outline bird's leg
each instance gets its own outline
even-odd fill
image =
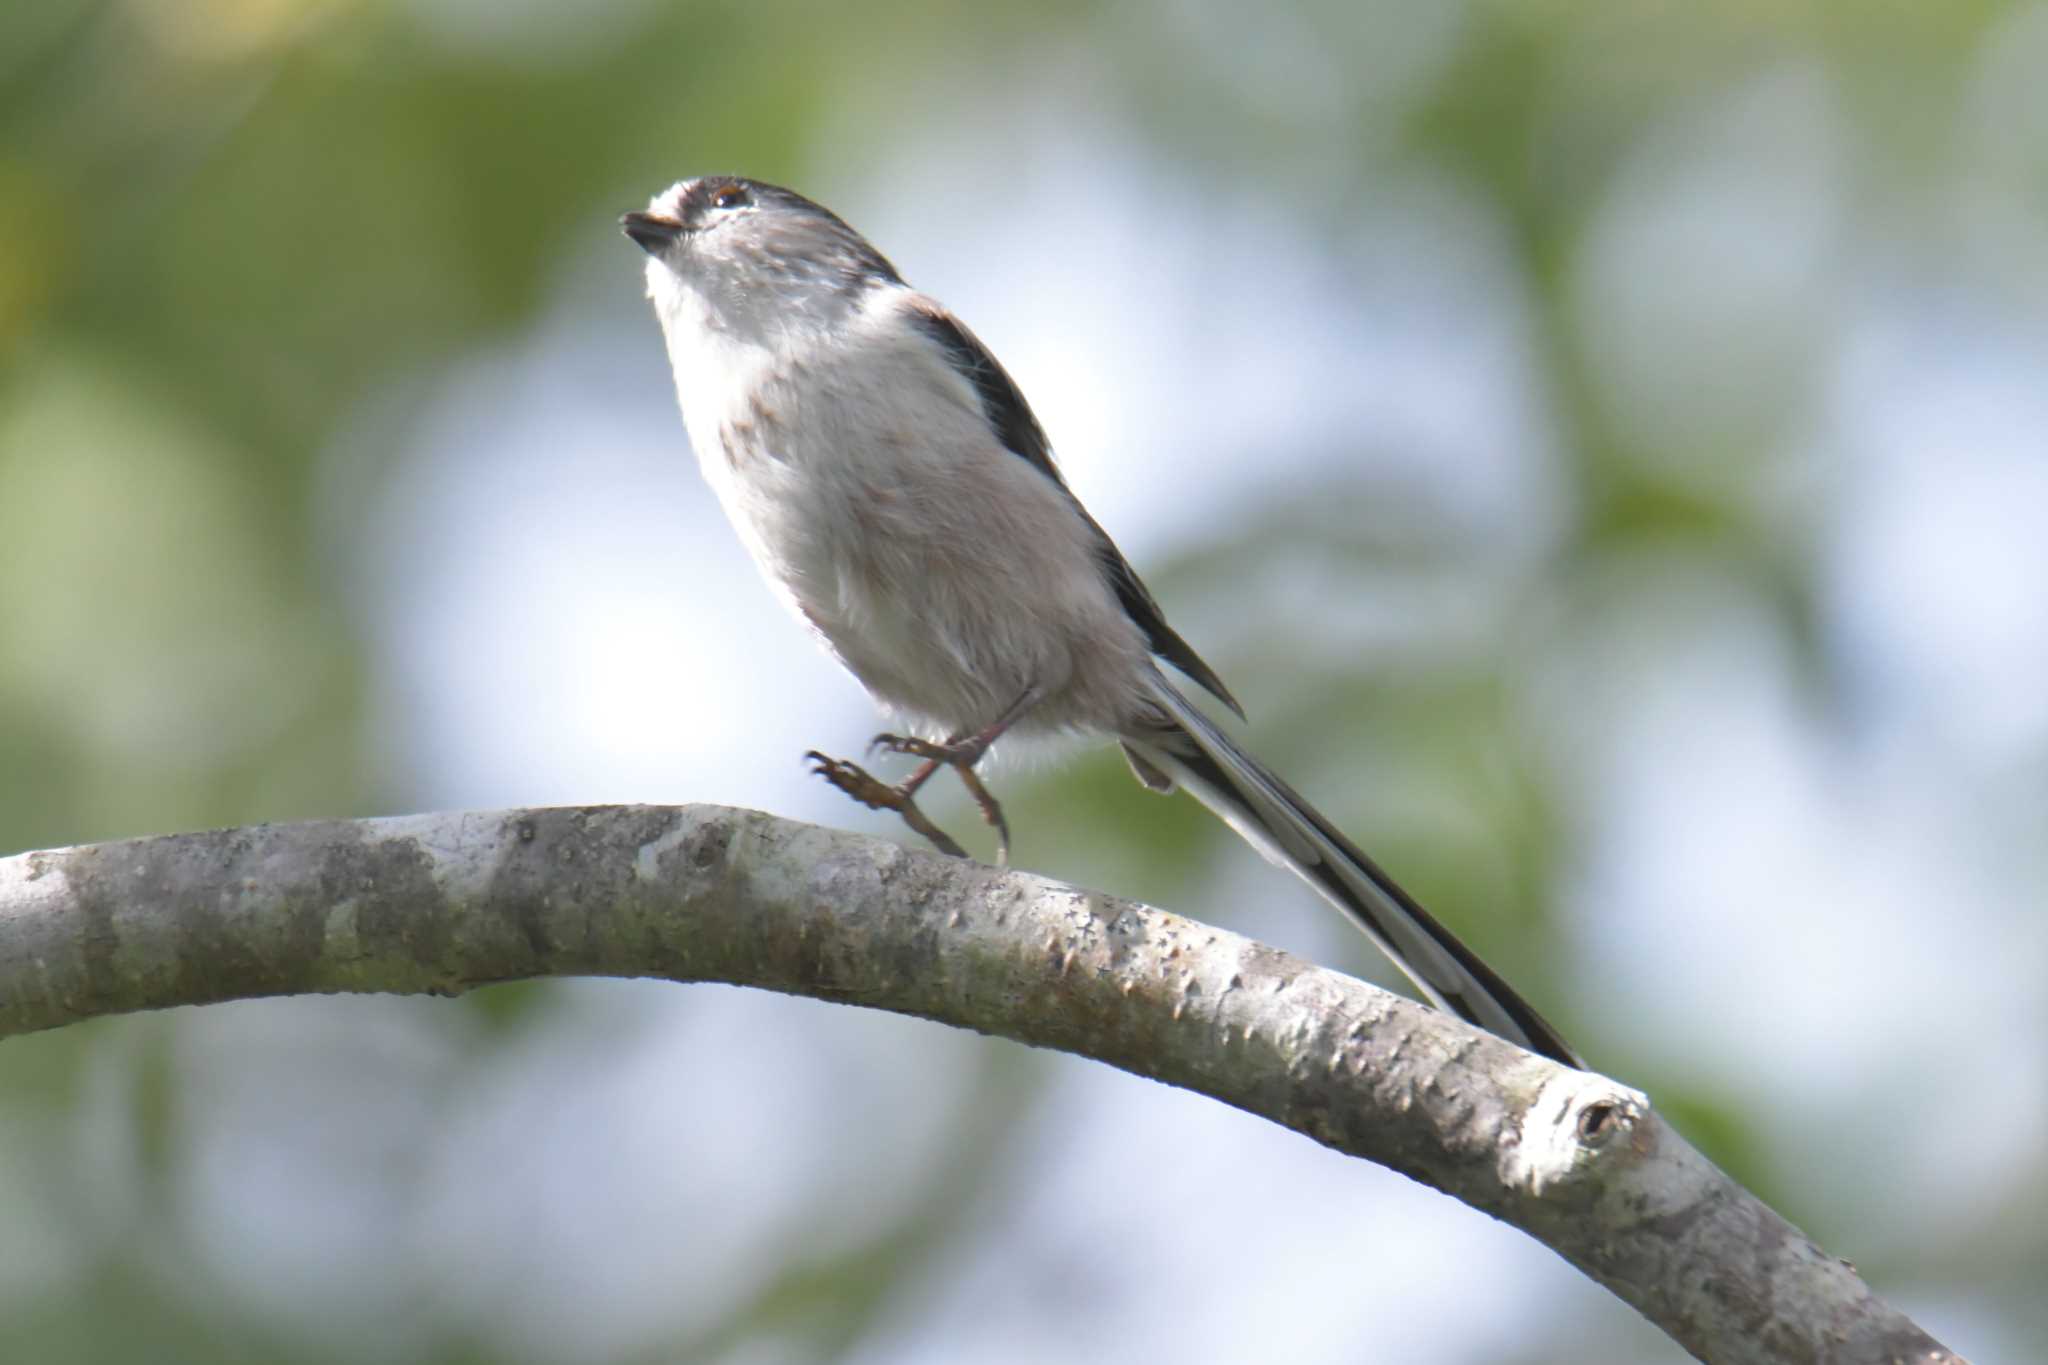
[[[904,782],[891,787],[856,765],[812,750],[806,755],[817,773],[849,797],[872,809],[895,810],[913,830],[949,856],[966,857],[964,849],[929,820],[915,803],[914,796],[942,766],[954,768],[988,823],[998,832],[997,864],[1008,865],[1009,829],[1000,805],[973,770],[995,741],[1042,698],[1042,691],[1035,686],[1028,688],[992,724],[978,731],[954,735],[943,743],[889,734],[878,735],[869,747],[871,752],[877,749],[920,757],[925,760]]]
[[[997,866],[1008,866],[1010,832],[1001,806],[973,769],[992,745],[1042,698],[1042,691],[1035,684],[1024,691],[992,724],[970,734],[953,736],[943,743],[885,733],[875,737],[870,748],[922,757],[926,761],[902,786],[906,800],[942,765],[953,768],[980,809],[985,820],[997,832]]]
[[[963,858],[968,856],[964,848],[932,823],[917,806],[914,800],[915,793],[940,766],[936,760],[928,761],[903,784],[896,786],[885,784],[856,765],[832,758],[814,750],[805,756],[814,766],[814,771],[851,798],[872,809],[895,810],[911,828],[947,855]]]

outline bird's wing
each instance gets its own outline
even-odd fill
[[[1094,534],[1098,562],[1125,612],[1144,631],[1152,650],[1243,718],[1243,709],[1213,669],[1167,623],[1159,606],[1127,560],[1066,485],[1052,458],[1050,443],[1018,387],[984,344],[949,311],[922,297],[906,310],[911,321],[936,343],[948,362],[973,390],[989,423],[1005,447],[1034,466],[1063,491]]]

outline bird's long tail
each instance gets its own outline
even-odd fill
[[[1585,1066],[1564,1039],[1491,968],[1425,911],[1397,883],[1282,780],[1237,745],[1162,676],[1154,674],[1154,697],[1172,719],[1166,726],[1124,736],[1124,747],[1138,776],[1157,791],[1183,785],[1271,861],[1296,873],[1359,926],[1431,1001],[1471,1023],[1571,1067]]]

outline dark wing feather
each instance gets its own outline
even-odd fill
[[[909,319],[937,344],[950,363],[975,391],[984,413],[1006,448],[1031,463],[1064,492],[1096,535],[1096,555],[1124,610],[1144,632],[1153,651],[1217,698],[1242,718],[1244,711],[1214,671],[1165,621],[1160,607],[1116,546],[1065,485],[1052,459],[1048,439],[1013,380],[985,346],[951,314],[933,305],[911,307]]]

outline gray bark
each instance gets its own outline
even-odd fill
[[[457,993],[485,983],[540,976],[606,975],[733,983],[911,1014],[1084,1056],[1208,1095],[1430,1185],[1537,1238],[1626,1301],[1697,1357],[1714,1362],[1949,1362],[1957,1359],[1684,1142],[1638,1093],[1601,1076],[1563,1069],[1432,1010],[1221,930],[1093,892],[746,811],[697,806],[519,810],[238,829],[41,852],[0,860],[0,1037],[131,1010],[313,992]]]

